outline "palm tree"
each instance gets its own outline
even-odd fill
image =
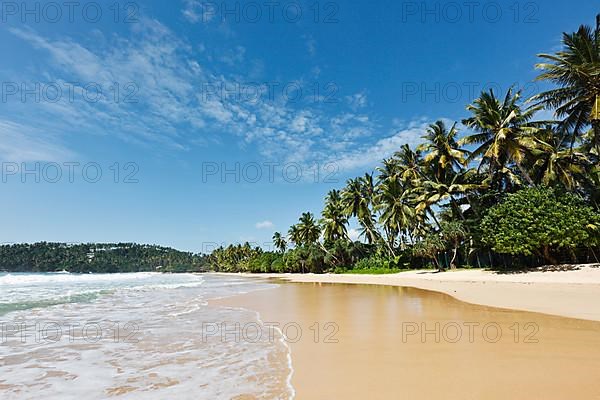
[[[444,182],[449,174],[453,173],[455,168],[460,169],[466,166],[466,159],[468,152],[460,148],[456,139],[458,132],[455,123],[449,131],[448,131],[443,121],[439,121],[430,125],[425,136],[422,137],[427,141],[417,149],[428,153],[424,158],[425,164],[431,167],[437,181]]]
[[[375,209],[381,212],[379,221],[384,228],[387,238],[386,244],[391,255],[395,255],[394,250],[396,238],[400,233],[400,241],[403,248],[406,242],[405,237],[410,235],[415,223],[415,212],[410,191],[404,189],[398,179],[386,179],[379,184],[377,188],[376,203]]]
[[[551,129],[546,129],[536,140],[537,144],[536,148],[532,150],[532,170],[537,182],[550,186],[561,183],[568,190],[573,191],[580,187],[585,178],[586,166],[590,163],[588,158],[584,152],[572,148],[565,142],[565,138],[557,134]]]
[[[323,227],[323,237],[326,242],[332,242],[341,239],[347,239],[348,237],[346,226],[348,222],[348,218],[344,212],[342,204],[340,191],[336,190],[332,190],[328,194],[325,201],[325,207],[322,213],[322,218],[321,223]]]
[[[273,236],[273,241],[275,248],[277,248],[281,253],[285,253],[287,247],[287,243],[284,237],[282,236],[280,232],[275,232]]]
[[[366,173],[360,180],[362,187],[363,196],[364,196],[367,203],[367,208],[372,204],[375,190],[375,187],[372,173],[370,174]]]
[[[452,221],[448,222],[444,222],[442,225],[442,238],[449,243],[452,247],[452,257],[450,261],[450,269],[456,269],[456,261],[458,253],[458,249],[462,241],[466,239],[469,234],[468,229],[464,226],[462,222],[456,221]]]
[[[586,185],[586,192],[591,202],[597,210],[600,210],[600,165],[596,164],[596,165],[589,166],[586,176],[587,176]]]
[[[292,225],[289,230],[288,233],[288,237],[289,241],[293,243],[297,246],[301,246],[302,244],[302,240],[298,226],[299,225]]]
[[[549,61],[535,65],[544,72],[538,76],[536,80],[547,80],[560,87],[535,95],[531,100],[548,109],[554,110],[557,117],[562,119],[560,128],[565,132],[572,132],[572,142],[583,133],[585,127],[591,125],[593,130],[593,141],[596,147],[600,147],[600,76],[598,72],[600,68],[600,14],[597,18],[597,26],[595,30],[588,26],[582,25],[576,33],[563,33],[563,49],[553,54],[540,54],[539,57]]]
[[[458,200],[458,198],[466,196],[469,193],[477,190],[486,188],[486,184],[470,183],[472,181],[471,177],[475,174],[475,170],[469,170],[462,173],[454,175],[452,179],[448,183],[444,183],[432,180],[423,181],[422,185],[414,190],[418,195],[416,208],[417,213],[423,212],[429,213],[435,222],[439,229],[442,229],[436,218],[432,207],[436,205],[439,206],[449,201],[458,217],[464,220],[464,216]]]
[[[420,242],[416,243],[413,249],[413,253],[418,257],[432,260],[437,267],[439,271],[443,271],[444,267],[439,261],[439,254],[445,251],[445,245],[441,237],[437,234],[427,234]]]
[[[382,166],[377,168],[378,174],[378,181],[383,182],[389,180],[395,180],[400,179],[401,172],[400,165],[398,159],[394,158],[387,159],[383,159]]]
[[[320,228],[314,218],[313,214],[309,212],[304,212],[301,217],[298,224],[296,225],[301,245],[309,245],[317,243],[321,234]]]
[[[474,115],[464,120],[463,124],[477,132],[458,141],[462,145],[480,145],[468,156],[467,163],[481,157],[478,173],[483,167],[487,168],[491,183],[497,183],[502,176],[506,176],[511,163],[515,164],[529,184],[533,185],[533,181],[523,166],[527,150],[533,145],[533,134],[538,131],[535,124],[529,122],[540,107],[533,107],[523,110],[518,103],[521,96],[520,92],[514,93],[511,88],[507,93],[503,101],[498,100],[493,91],[483,92],[480,97],[466,108]]]
[[[368,202],[364,192],[361,178],[349,179],[346,186],[341,193],[341,203],[344,209],[346,215],[359,218],[364,215],[370,212],[368,209]]]
[[[401,147],[401,150],[395,153],[394,158],[398,160],[400,171],[400,176],[403,181],[408,182],[415,182],[423,178],[423,175],[421,170],[422,162],[422,155],[420,150],[413,151],[407,143]]]
[[[370,207],[373,197],[374,190],[372,178],[372,175],[367,175],[363,178],[350,179],[347,183],[346,187],[341,191],[341,203],[345,214],[349,217],[356,217],[362,229],[361,236],[365,236],[369,243],[373,243],[377,241],[379,235],[376,229],[376,225],[374,217]]]

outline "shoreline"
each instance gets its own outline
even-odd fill
[[[290,381],[296,399],[332,398],[384,400],[397,397],[399,393],[408,398],[441,398],[456,400],[468,398],[505,399],[528,399],[532,392],[545,399],[591,398],[600,394],[594,373],[600,368],[598,353],[600,323],[596,322],[466,303],[453,294],[430,288],[417,288],[408,285],[447,284],[446,290],[455,290],[464,284],[472,292],[475,287],[491,288],[485,271],[460,271],[445,273],[441,278],[420,278],[416,283],[404,273],[388,276],[252,274],[235,274],[259,279],[282,278],[286,281],[271,290],[257,291],[211,301],[211,305],[219,307],[240,307],[257,312],[261,321],[280,328],[287,338],[291,366]],[[572,283],[553,284],[552,295],[557,296],[556,288],[571,289],[593,287],[596,297],[600,291],[600,284]],[[504,282],[502,292],[506,294],[504,286],[528,289],[542,285]],[[488,325],[498,326],[489,338],[486,333]],[[467,272],[472,281],[465,281],[462,272]],[[416,329],[416,333],[408,332],[407,324]],[[472,335],[464,326],[474,326]],[[431,377],[435,375],[436,385],[431,384]],[[557,301],[566,301],[560,294]],[[490,290],[497,295],[498,287]],[[600,269],[592,269],[595,276]],[[515,325],[520,333],[515,336]],[[456,274],[450,278],[444,275]]]
[[[559,271],[535,271],[519,273],[503,274],[481,270],[462,270],[443,272],[434,272],[430,270],[418,270],[385,275],[323,274],[252,274],[246,273],[234,275],[258,278],[274,278],[296,283],[328,283],[409,287],[444,293],[466,303],[504,309],[533,312],[563,317],[594,321],[600,321],[600,266],[582,266],[575,270]]]

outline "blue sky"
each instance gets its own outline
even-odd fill
[[[128,2],[80,2],[71,9],[60,2],[3,2],[0,12],[0,76],[2,83],[0,114],[0,154],[4,205],[0,210],[0,242],[67,241],[131,241],[166,245],[193,251],[208,251],[217,244],[249,241],[259,244],[268,243],[274,230],[285,232],[303,211],[321,212],[322,200],[329,189],[341,187],[347,178],[364,174],[404,144],[418,145],[424,127],[437,119],[458,120],[466,116],[465,107],[480,90],[491,87],[504,91],[514,84],[531,95],[542,86],[532,83],[537,53],[558,50],[562,31],[574,31],[582,23],[593,24],[596,10],[591,1],[453,2],[346,1],[342,2],[234,2],[175,0]]]

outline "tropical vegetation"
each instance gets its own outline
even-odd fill
[[[79,273],[103,273],[151,271],[156,272],[200,272],[208,269],[208,260],[206,256],[183,252],[166,247],[128,243],[121,243],[115,244],[105,243],[73,244],[40,242],[33,244],[16,244],[0,246],[0,271],[7,272],[48,272],[65,271]]]
[[[485,91],[466,108],[469,115],[461,121],[435,121],[422,134],[423,144],[415,148],[405,145],[372,172],[347,181],[345,187],[332,190],[327,194],[320,218],[306,211],[285,235],[277,231],[273,236],[276,252],[268,252],[245,245],[218,249],[211,256],[211,266],[216,270],[259,272],[392,272],[409,268],[433,267],[441,270],[462,267],[483,267],[509,269],[557,263],[598,263],[600,254],[600,16],[596,29],[582,25],[575,33],[564,33],[562,49],[553,54],[540,54],[538,79],[553,87],[526,100],[518,90],[510,89],[503,93]],[[359,227],[360,240],[351,241],[349,233],[352,225]],[[539,116],[553,114],[549,120]]]

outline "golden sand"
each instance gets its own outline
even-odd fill
[[[445,294],[406,287],[312,283],[284,283],[278,288],[217,301],[212,304],[247,308],[259,311],[264,322],[278,324],[290,338],[294,373],[292,380],[299,400],[342,399],[428,399],[544,400],[561,399],[600,399],[600,323],[468,304]],[[302,334],[297,342],[299,327]]]

